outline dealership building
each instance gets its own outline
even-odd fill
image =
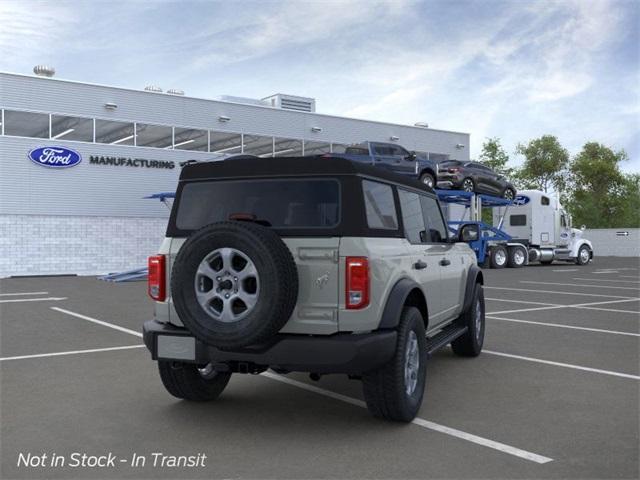
[[[156,87],[135,90],[52,78],[53,70],[46,67],[35,67],[36,76],[0,73],[0,276],[69,274],[90,275],[121,271],[145,266],[147,256],[154,253],[163,237],[169,212],[167,205],[156,199],[145,198],[155,193],[175,190],[182,162],[219,160],[241,153],[265,158],[340,153],[350,144],[366,140],[395,143],[408,149],[426,153],[433,159],[469,159],[469,134],[428,128],[424,123],[411,126],[354,119],[315,113],[315,99],[281,94],[261,99],[222,97],[215,100],[189,97],[179,90],[163,91]]]

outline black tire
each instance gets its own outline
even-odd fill
[[[507,264],[508,254],[507,249],[502,245],[495,245],[491,247],[490,254],[490,267],[496,269],[504,268]]]
[[[470,308],[458,318],[458,322],[462,325],[468,328],[467,332],[452,342],[451,346],[454,353],[459,356],[470,357],[477,357],[481,352],[483,345],[485,333],[485,304],[482,284],[476,283],[474,290]]]
[[[578,249],[578,254],[576,260],[576,264],[581,266],[584,265],[588,264],[591,258],[591,252],[588,246],[587,245],[583,245]],[[586,251],[586,254],[582,253]]]
[[[191,401],[210,401],[216,399],[224,390],[232,374],[230,373],[200,371],[195,364],[167,361],[158,361],[159,372],[163,384],[168,392],[175,397]]]
[[[276,233],[268,228],[253,223],[229,221],[211,224],[194,233],[180,249],[173,266],[171,282],[171,290],[174,304],[179,317],[194,336],[205,343],[224,349],[230,349],[263,343],[278,332],[291,316],[298,297],[298,274],[292,254]],[[251,260],[257,273],[254,304],[232,321],[220,321],[205,310],[196,297],[196,273],[203,260],[214,251],[223,248],[231,248],[243,253]],[[226,290],[233,300],[235,290]],[[210,309],[215,298],[207,305]],[[230,277],[236,274],[226,272]],[[229,309],[236,309],[233,304]],[[233,288],[227,285],[223,288]]]
[[[428,187],[431,188],[435,188],[436,184],[434,175],[428,172],[424,172],[420,177],[420,182],[424,184]]]
[[[461,186],[461,190],[468,192],[475,192],[476,187],[475,183],[472,178],[468,177],[462,181]]]
[[[526,265],[526,262],[528,254],[526,250],[522,247],[516,246],[514,247],[508,247],[508,257],[507,266],[510,268],[520,268]]]
[[[502,196],[503,196],[504,199],[509,200],[514,200],[516,195],[515,192],[512,188],[507,187],[504,191]]]
[[[400,323],[397,328],[398,332],[396,351],[393,358],[385,365],[377,370],[363,374],[362,379],[364,396],[369,412],[374,416],[394,421],[409,422],[413,420],[419,411],[423,399],[426,377],[427,348],[424,323],[420,311],[414,307],[403,307]],[[411,393],[407,393],[405,377],[405,363],[407,356],[407,348],[412,332],[417,340],[417,356],[419,361],[415,388]]]

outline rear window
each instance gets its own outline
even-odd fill
[[[292,229],[321,228],[334,228],[340,223],[340,183],[333,179],[287,179],[285,180],[249,180],[197,182],[187,184],[182,188],[175,220],[176,227],[181,230],[194,230],[214,222],[228,220],[233,214],[252,215],[256,220],[266,222],[274,228]]]
[[[369,155],[369,153],[368,148],[364,147],[348,147],[344,150],[346,154],[359,155]]]

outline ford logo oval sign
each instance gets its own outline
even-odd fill
[[[78,164],[82,161],[81,155],[75,151],[64,147],[40,147],[30,151],[28,154],[30,160],[39,165],[52,168],[67,168],[72,167]]]
[[[526,205],[528,202],[529,204],[530,199],[528,196],[522,195],[517,195],[513,202],[514,205],[519,206]]]

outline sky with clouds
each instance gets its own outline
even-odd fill
[[[209,98],[224,94],[260,98],[278,92],[317,98],[317,112],[405,124],[424,121],[434,128],[471,132],[471,156],[477,156],[485,137],[500,137],[512,157],[516,144],[544,134],[554,134],[573,155],[587,141],[595,140],[630,154],[623,169],[640,173],[640,0],[493,1],[326,0],[322,1],[130,1],[0,0],[0,71],[30,73],[33,66],[41,63],[55,65],[59,78],[136,88],[150,84],[186,90],[187,95]]]

